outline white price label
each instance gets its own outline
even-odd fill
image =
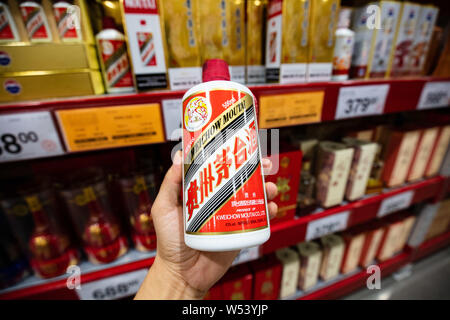
[[[139,270],[111,277],[96,281],[81,284],[81,288],[75,291],[81,300],[111,300],[123,298],[132,295],[136,294],[147,273],[148,269]]]
[[[169,99],[165,100],[162,100],[162,105],[164,118],[164,122],[166,133],[167,140],[174,141],[180,141],[182,134],[182,118],[181,120],[182,114],[182,99]]]
[[[232,265],[235,265],[255,260],[259,258],[259,246],[254,246],[256,247],[245,248],[240,251],[238,255],[233,262]]]
[[[308,241],[314,239],[319,238],[325,235],[344,230],[347,228],[347,224],[350,213],[350,211],[345,211],[340,213],[329,216],[309,222],[307,227],[306,240]]]
[[[4,162],[16,160],[36,158],[58,155],[64,153],[50,113],[47,110],[42,112],[34,112],[5,115],[0,116],[0,162]]]
[[[383,200],[377,213],[377,217],[382,217],[394,212],[407,208],[410,206],[412,199],[414,195],[414,190],[410,190],[390,197]]]
[[[383,84],[379,85],[368,85],[344,87],[340,88],[336,111],[335,119],[342,119],[379,114],[383,113],[387,96],[390,86],[387,84]]]
[[[417,109],[424,109],[441,107],[445,107],[450,105],[450,82],[427,82],[422,90]]]

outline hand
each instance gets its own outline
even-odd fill
[[[179,198],[182,182],[181,150],[174,157],[173,164],[167,173],[152,208],[152,215],[157,236],[157,253],[154,262],[134,299],[202,299],[206,293],[225,273],[231,265],[239,251],[217,252],[204,252],[193,249],[185,245],[182,204]],[[277,189],[275,183],[267,182],[265,186],[268,199],[272,200],[277,194]],[[274,202],[268,202],[269,214],[271,218],[276,215],[278,208]],[[270,170],[271,164],[270,160],[264,158],[262,162],[264,171]]]

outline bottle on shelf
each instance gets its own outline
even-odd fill
[[[384,167],[384,162],[381,156],[381,152],[382,148],[380,144],[378,144],[377,149],[371,170],[369,178],[367,183],[366,194],[369,194],[378,193],[382,191],[383,187],[382,175]]]
[[[352,9],[348,8],[341,8],[339,15],[338,25],[335,34],[336,39],[334,48],[333,57],[333,63],[332,80],[343,81],[348,79],[354,43],[355,32],[349,29],[350,23],[350,18],[352,13]]]
[[[41,0],[26,0],[19,3],[20,10],[30,42],[52,42],[52,35],[46,15]]]
[[[53,0],[53,10],[60,39],[64,42],[81,42],[82,38],[80,24],[80,15],[77,8],[74,4],[74,0]]]

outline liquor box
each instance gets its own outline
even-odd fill
[[[407,180],[408,182],[417,180],[423,177],[425,173],[426,166],[429,162],[431,156],[431,152],[436,140],[439,129],[438,127],[434,127],[421,130],[418,145],[415,153],[413,159],[411,166],[408,173]]]
[[[374,227],[371,227],[367,230],[365,230],[365,238],[363,246],[359,263],[360,267],[366,268],[374,261],[376,254],[381,243],[382,238],[385,231],[383,227],[379,225],[375,225]]]
[[[342,263],[341,270],[342,273],[345,274],[349,273],[355,270],[358,266],[361,256],[366,236],[364,232],[359,232],[361,231],[355,232],[349,231],[342,234],[342,236],[345,242],[345,250]]]
[[[297,252],[290,248],[284,248],[276,251],[276,256],[281,263],[282,267],[282,272],[280,290],[279,298],[282,299],[291,296],[296,293],[298,281],[300,265],[300,260]]]
[[[252,299],[252,288],[253,276],[248,266],[244,264],[230,269],[221,281],[222,282],[221,287],[222,285],[223,299],[226,300],[248,300]]]
[[[430,227],[439,208],[440,203],[434,203],[432,204],[428,203],[426,204],[418,205],[416,208],[417,215],[416,216],[416,220],[407,243],[408,243],[408,246],[415,248],[419,247],[424,241]]]
[[[297,249],[299,253],[300,260],[300,264],[299,283],[298,285],[301,290],[306,291],[314,287],[317,284],[321,264],[322,256],[322,252],[319,245],[315,242],[310,241],[297,244]]]
[[[307,82],[317,82],[328,81],[331,79],[333,54],[335,41],[335,31],[337,26],[340,1],[338,0],[312,0],[311,7],[309,35],[308,63],[307,72]]]
[[[104,93],[104,88],[102,78],[100,72],[88,70],[73,70],[70,72],[44,72],[39,71],[33,72],[7,73],[0,75],[0,82],[2,86],[0,102],[10,102],[51,98],[56,98],[89,95],[100,94]]]
[[[254,84],[255,83],[265,83],[266,76],[265,71],[265,18],[268,0],[248,0],[246,6],[246,15],[247,19],[246,28],[246,83]]]
[[[450,139],[450,125],[447,125],[440,128],[437,139],[435,143],[431,152],[430,160],[425,171],[425,176],[428,177],[432,176],[438,173],[449,145]]]
[[[425,237],[425,241],[438,236],[444,233],[449,230],[450,224],[450,198],[441,202],[432,222]]]
[[[403,223],[402,219],[397,221],[389,221],[390,223],[386,225],[385,229],[376,257],[380,262],[382,262],[394,256],[396,253],[403,229]]]
[[[403,2],[401,12],[399,19],[399,23],[393,46],[393,57],[391,61],[390,75],[394,77],[405,75],[409,72],[409,63],[408,58],[410,57],[419,17],[421,5],[408,2]]]
[[[343,199],[352,161],[354,150],[340,143],[325,141],[319,144],[317,174],[317,189],[316,196],[319,204],[326,208],[340,204]]]
[[[416,217],[413,215],[409,216],[402,220],[403,224],[403,228],[402,231],[396,250],[398,252],[402,251],[411,233],[413,227],[416,220]]]
[[[339,273],[341,266],[344,254],[345,248],[345,243],[343,239],[338,235],[332,234],[323,237],[319,240],[322,247],[323,252],[323,256],[322,261],[320,272],[320,276],[322,280],[327,281],[332,279],[336,277]]]
[[[265,176],[265,181],[272,182],[276,184],[278,191],[277,197],[273,200],[278,206],[278,210],[277,217],[271,220],[271,224],[282,221],[292,219],[294,218],[297,205],[297,196],[299,188],[302,157],[301,151],[293,151],[289,152],[279,153],[278,158],[279,168],[275,174],[270,174]],[[272,155],[271,157],[277,157],[277,155]]]
[[[208,290],[208,291],[204,297],[204,300],[223,300],[222,285],[220,281],[218,283]]]
[[[263,257],[255,261],[251,262],[250,266],[252,270],[254,278],[253,293],[253,300],[274,300],[278,299],[279,292],[280,288],[281,279],[282,267],[280,263],[275,256],[275,254],[271,254]]]
[[[353,201],[361,197],[365,194],[367,184],[374,161],[378,145],[377,143],[367,142],[351,138],[344,138],[343,141],[346,145],[354,149],[353,158],[346,188],[345,197],[348,201]]]
[[[408,131],[404,130],[388,130],[385,142],[385,146],[387,146],[384,151],[384,156],[385,164],[382,176],[383,181],[387,187],[394,187],[403,184],[406,180],[409,168],[412,162],[419,139],[420,134],[420,130],[412,130]]]

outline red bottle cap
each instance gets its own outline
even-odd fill
[[[112,17],[106,16],[105,16],[102,21],[102,26],[103,30],[108,29],[113,29],[117,30],[117,27],[115,21]]]
[[[202,73],[202,78],[203,82],[205,82],[217,80],[221,80],[230,81],[229,67],[227,63],[223,60],[219,59],[211,59],[204,62]]]

